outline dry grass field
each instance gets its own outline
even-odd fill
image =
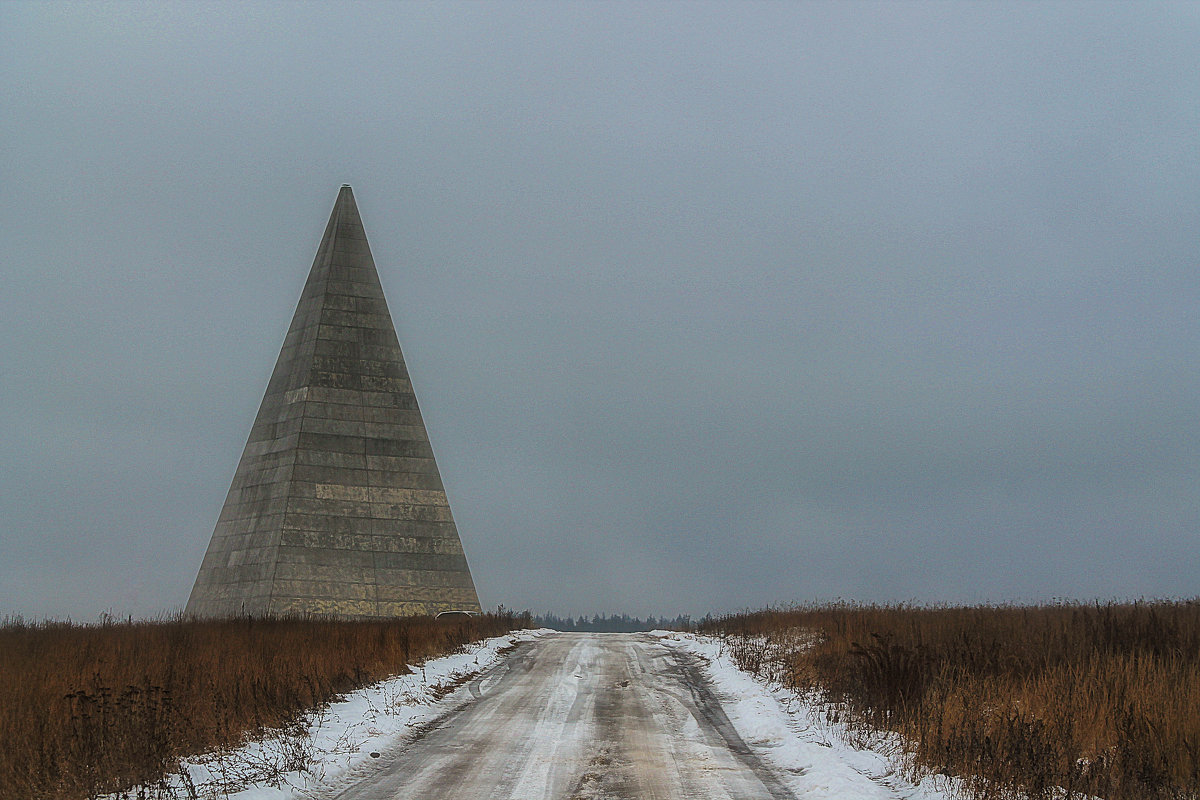
[[[844,605],[758,611],[703,622],[700,631],[725,636],[743,668],[780,679],[793,688],[815,692],[826,700],[825,714],[848,724],[851,736],[878,729],[899,733],[906,743],[905,765],[913,776],[938,773],[963,777],[968,796],[977,800],[1063,797],[1097,796],[1109,800],[1195,800],[1200,792],[1200,601],[1095,605],[944,608]]]
[[[306,710],[348,691],[407,670],[405,665],[447,653],[471,641],[528,626],[528,617],[506,613],[446,621],[420,617],[377,622],[336,622],[311,619],[241,619],[222,621],[127,622],[86,625],[53,622],[29,624],[13,619],[0,626],[0,727],[5,741],[0,749],[0,797],[4,800],[69,800],[91,797],[153,781],[177,763],[178,757],[240,742],[247,733],[284,727]]]

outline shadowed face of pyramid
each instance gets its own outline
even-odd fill
[[[477,596],[350,187],[341,189],[185,611],[191,615],[212,616],[312,613],[349,618],[387,617],[455,610],[479,611]]]

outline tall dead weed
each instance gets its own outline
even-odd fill
[[[1196,800],[1200,791],[1200,601],[1094,605],[1070,604],[1035,607],[935,608],[844,604],[758,611],[703,622],[700,631],[724,636],[742,667],[824,698],[829,716],[845,723],[851,737],[881,730],[898,733],[906,744],[905,765],[911,777],[942,773],[962,777],[966,795],[974,800],[1101,797],[1110,800]],[[790,636],[795,646],[779,647]]]
[[[529,626],[529,617],[508,612],[446,621],[417,617],[384,621],[346,622],[301,618],[194,621],[176,618],[158,622],[105,622],[95,625],[48,622],[30,624],[14,618],[0,626],[0,795],[3,800],[76,800],[155,783],[185,755],[238,746],[250,734],[287,730],[303,713],[343,693],[407,670],[406,666],[451,652],[470,642]]]

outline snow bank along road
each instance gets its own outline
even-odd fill
[[[381,754],[371,774],[331,795],[339,800],[381,800],[454,798],[459,800],[628,798],[634,800],[698,798],[793,798],[785,777],[770,769],[739,736],[702,671],[702,659],[680,647],[668,647],[657,638],[642,634],[584,634],[560,633],[522,644],[508,657],[467,685],[475,700],[430,723],[414,737]]]
[[[336,780],[285,799],[385,800],[454,798],[458,800],[683,800],[787,798],[798,800],[949,800],[954,794],[955,780],[930,776],[914,786],[896,773],[892,757],[900,742],[890,735],[879,735],[869,748],[850,747],[813,701],[781,687],[767,687],[731,664],[720,641],[688,634],[587,634],[534,632],[515,636],[524,640],[509,656],[472,675],[470,682],[427,710],[437,715],[409,721],[406,735],[377,738],[369,760],[361,746],[351,768],[329,776]],[[436,674],[447,674],[452,662],[480,658],[469,654],[429,662]],[[276,795],[246,796],[245,800],[276,800]],[[502,639],[487,643],[492,658]]]
[[[404,798],[474,800],[587,800],[597,798],[864,800],[951,800],[956,782],[935,775],[914,786],[896,773],[892,757],[901,743],[890,734],[874,735],[870,747],[850,746],[837,723],[829,723],[819,699],[760,682],[732,664],[721,640],[681,633],[627,634],[563,634],[541,630],[516,632],[475,644],[337,700],[306,718],[307,726],[246,742],[243,747],[194,756],[164,783],[138,789],[146,795],[234,800],[400,800]],[[135,791],[105,798],[124,800]]]

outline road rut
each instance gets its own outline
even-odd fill
[[[793,795],[738,735],[703,675],[698,658],[642,634],[599,634],[559,633],[526,643],[467,687],[475,699],[433,722],[396,749],[382,754],[371,774],[331,796],[339,800],[475,800],[598,800],[604,798],[635,800],[748,800],[753,799],[793,800]]]

